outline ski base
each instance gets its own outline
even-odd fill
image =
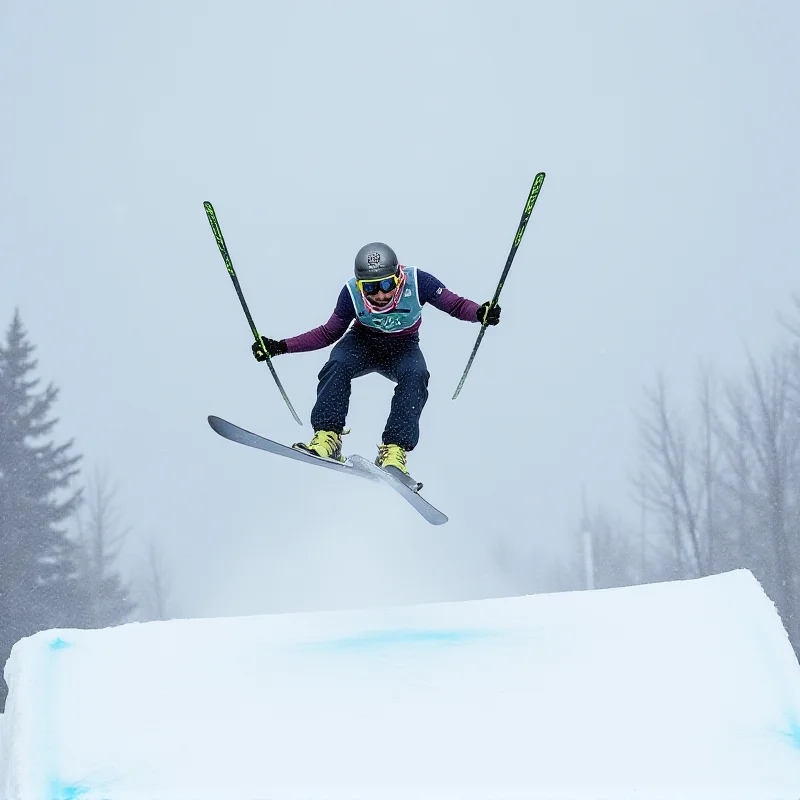
[[[391,469],[402,474],[400,470],[391,467],[384,469],[359,455],[349,457],[356,469],[362,470],[385,482],[399,494],[424,518],[433,525],[441,525],[448,522],[448,517],[421,496],[417,488],[413,488],[405,481],[395,476],[387,470]],[[421,487],[420,483],[414,482],[414,487]]]
[[[211,428],[222,437],[234,442],[295,460],[356,476],[371,481],[383,481],[398,493],[428,522],[435,525],[440,525],[448,522],[449,518],[418,494],[422,484],[393,467],[389,467],[385,470],[359,455],[352,455],[342,461],[320,457],[303,449],[287,446],[246,430],[217,416],[210,415],[207,420]]]
[[[211,428],[222,437],[234,442],[295,460],[354,475],[370,480],[376,480],[375,476],[365,474],[362,470],[357,470],[349,460],[342,462],[331,459],[326,459],[302,450],[287,446],[246,430],[217,416],[210,415],[207,420]]]

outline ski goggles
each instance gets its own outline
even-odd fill
[[[392,275],[385,278],[377,280],[357,280],[358,289],[365,295],[373,295],[380,291],[387,293],[398,287],[400,279],[399,275]]]

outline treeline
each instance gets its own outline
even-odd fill
[[[753,571],[777,606],[796,651],[800,652],[800,331],[800,298],[795,299],[793,314],[779,318],[778,342],[763,360],[746,351],[740,373],[723,377],[709,367],[699,368],[693,405],[682,408],[670,395],[667,378],[661,375],[646,392],[639,418],[641,462],[631,467],[630,486],[636,512],[631,518],[601,508],[582,512],[577,521],[570,559],[554,578],[557,588],[609,587],[665,580],[693,578],[743,567]]]
[[[169,582],[155,542],[147,544],[146,562],[132,584],[123,578],[116,564],[129,530],[120,521],[111,482],[106,472],[97,470],[85,477],[81,469],[82,459],[72,439],[61,441],[55,430],[59,420],[52,415],[60,392],[52,383],[42,386],[36,371],[35,352],[17,311],[0,346],[0,674],[15,641],[41,630],[58,627],[100,628],[136,619],[165,618]],[[0,679],[0,712],[4,707],[7,688]]]

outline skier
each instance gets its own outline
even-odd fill
[[[251,346],[257,361],[288,353],[306,352],[324,348],[338,341],[318,376],[317,399],[311,414],[311,424],[315,434],[309,444],[297,443],[292,446],[321,457],[342,461],[342,442],[353,379],[375,371],[396,383],[390,410],[375,463],[384,469],[393,467],[408,475],[406,456],[418,443],[420,415],[427,400],[429,375],[419,344],[419,330],[422,320],[422,307],[426,302],[460,320],[493,325],[499,324],[501,308],[488,301],[480,305],[450,291],[434,276],[415,267],[400,265],[393,249],[383,242],[372,242],[361,248],[355,258],[354,276],[342,288],[330,319],[319,327],[288,339],[276,340],[265,337]]]

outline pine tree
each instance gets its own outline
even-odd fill
[[[51,384],[40,391],[40,380],[33,376],[37,363],[17,310],[7,332],[5,346],[0,346],[0,664],[4,664],[15,641],[22,637],[47,628],[79,625],[87,616],[87,597],[77,572],[77,545],[69,538],[64,524],[80,504],[81,492],[73,489],[81,456],[72,454],[73,441],[57,445],[50,438],[58,419],[51,417],[51,410],[59,391]]]

